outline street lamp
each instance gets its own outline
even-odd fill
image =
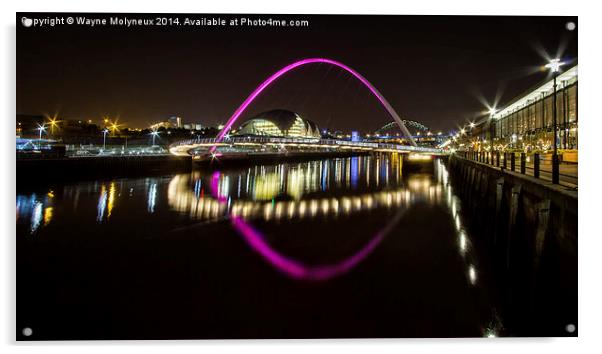
[[[493,152],[493,144],[495,137],[495,136],[494,115],[498,112],[497,111],[495,107],[493,107],[489,109],[489,131],[491,143],[491,149]]]
[[[561,67],[564,63],[559,60],[561,59],[552,59],[545,67],[551,70],[553,77],[553,149],[552,172],[552,184],[559,184],[559,163],[557,151],[557,99],[556,95],[557,81],[557,77]]]
[[[152,140],[152,144],[154,147],[155,143],[155,139],[159,134],[159,132],[157,131],[153,131],[151,132]]]
[[[45,123],[40,124],[42,125],[38,124],[37,130],[39,130],[39,144],[41,147],[42,134],[45,130]]]
[[[109,130],[105,128],[102,132],[103,132],[103,152],[106,148],[106,136],[109,131]]]
[[[59,122],[56,117],[51,117],[53,118],[48,118],[49,120],[48,124],[50,125],[51,129],[51,135],[54,136],[54,128],[58,126],[58,122]]]

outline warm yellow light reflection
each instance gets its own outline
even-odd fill
[[[51,222],[53,215],[53,207],[46,207],[44,210],[43,222],[45,226],[49,224]]]

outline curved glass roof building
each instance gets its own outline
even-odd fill
[[[269,136],[272,137],[289,137],[312,138],[320,138],[320,133],[319,128],[315,122],[303,118],[296,113],[287,110],[277,109],[258,114],[258,115],[245,121],[233,135]]]

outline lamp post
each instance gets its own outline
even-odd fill
[[[41,146],[42,134],[45,130],[45,123],[42,123],[42,125],[38,124],[38,126],[37,130],[39,130],[39,139],[38,144],[39,142],[39,149]]]
[[[48,122],[51,128],[50,136],[54,136],[54,128],[58,126],[57,125],[58,122],[56,117],[52,117],[54,118],[49,118],[49,122]]]
[[[158,131],[153,131],[152,133],[151,131],[152,139],[152,144],[154,147],[155,143],[155,139],[157,135],[158,137],[159,133]]]
[[[545,67],[550,69],[553,75],[553,141],[553,145],[552,168],[552,184],[559,184],[559,161],[557,151],[557,99],[556,95],[557,81],[557,77],[561,67],[564,63],[559,60],[561,59],[552,59]]]
[[[495,107],[494,107],[489,110],[489,119],[490,141],[491,149],[490,149],[493,153],[494,148],[495,134],[494,116],[497,112],[497,111]]]
[[[103,132],[103,152],[106,148],[106,136],[109,131],[105,128],[102,132]]]

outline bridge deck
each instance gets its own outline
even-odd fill
[[[267,137],[232,137],[226,138],[221,141],[215,138],[203,139],[191,139],[172,144],[170,147],[170,152],[175,155],[189,155],[194,153],[194,150],[205,152],[205,149],[214,146],[221,147],[222,153],[235,153],[244,150],[236,147],[243,148],[269,146],[277,148],[283,148],[292,147],[297,148],[317,149],[325,151],[348,150],[385,152],[415,153],[435,155],[444,154],[441,149],[375,142],[355,142],[346,140],[307,138],[289,138]]]

